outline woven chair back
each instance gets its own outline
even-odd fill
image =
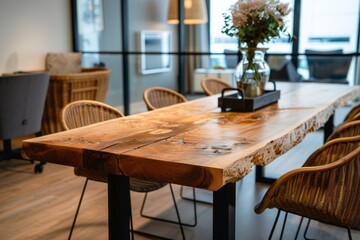
[[[357,103],[350,111],[346,116],[344,120],[344,122],[347,122],[355,120],[360,120],[360,103]]]
[[[75,101],[68,104],[63,108],[60,114],[60,122],[63,128],[66,130],[72,129],[92,124],[112,119],[122,117],[124,116],[120,111],[106,104],[97,101],[87,100],[78,100],[80,101]]]
[[[144,93],[143,97],[148,110],[154,110],[160,108],[165,107],[176,104],[186,102],[187,100],[183,95],[174,91],[173,90],[161,87],[152,87],[145,90]]]
[[[327,140],[328,141],[332,140],[337,138],[346,137],[360,136],[360,120],[356,120],[352,121],[346,122],[338,127],[338,129],[329,136]]]
[[[207,96],[209,96],[221,93],[224,88],[232,88],[230,87],[232,86],[225,82],[220,79],[216,78],[209,78],[209,77],[201,80],[201,86],[204,92]]]

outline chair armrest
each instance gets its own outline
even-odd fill
[[[321,181],[323,176],[330,173],[331,171],[338,170],[341,172],[344,172],[341,168],[350,162],[350,161],[358,159],[360,155],[360,149],[359,145],[360,137],[352,137],[348,138],[343,138],[337,139],[327,143],[312,155],[318,155],[323,152],[327,152],[331,148],[339,150],[339,146],[345,144],[352,144],[357,142],[358,147],[354,150],[338,159],[329,163],[322,165],[316,166],[302,167],[291,171],[285,174],[275,181],[270,187],[263,198],[261,202],[256,205],[254,211],[259,214],[263,212],[267,208],[271,207],[271,203],[273,199],[275,199],[280,191],[287,187],[291,190],[293,190],[298,193],[302,193],[301,189],[304,188],[316,187],[320,188],[320,186],[328,187],[330,183],[328,182]],[[294,199],[296,194],[289,193]]]
[[[346,155],[354,150],[359,146],[360,136],[356,136],[352,137],[341,137],[333,139],[322,146],[310,155],[303,165],[302,167],[318,166],[328,164],[337,160]]]

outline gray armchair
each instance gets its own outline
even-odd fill
[[[24,73],[0,76],[0,138],[3,142],[3,152],[0,153],[0,159],[2,160],[14,158],[20,158],[20,154],[12,149],[11,143],[11,139],[32,134],[39,134],[41,129],[41,124],[46,96],[49,80],[49,76],[47,72],[42,72],[40,73]],[[42,170],[42,165],[37,165],[34,169]]]
[[[325,51],[313,50],[306,49],[304,54],[307,54],[307,59],[309,70],[310,81],[321,82],[335,83],[339,83],[348,84],[347,77],[348,71],[352,60],[352,56],[340,55],[344,53],[342,49],[337,49],[329,51]],[[333,56],[325,56],[327,55],[335,55]]]
[[[285,58],[287,57],[281,56],[269,56],[267,60],[269,65],[271,69],[270,75],[270,79],[277,81],[285,81],[296,82],[300,82],[304,80],[302,76],[298,73],[296,68],[290,59]]]

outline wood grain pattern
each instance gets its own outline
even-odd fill
[[[301,141],[306,135],[322,126],[333,113],[335,108],[344,105],[347,101],[359,96],[360,88],[356,86],[308,83],[304,84],[295,83],[283,83],[277,85],[281,90],[281,98],[277,104],[273,104],[257,111],[248,113],[221,112],[217,105],[217,95],[191,101],[140,114],[100,123],[85,127],[28,140],[23,142],[23,156],[29,159],[33,159],[71,166],[87,168],[114,174],[125,174],[133,177],[144,178],[213,190],[217,190],[228,182],[235,182],[246,176],[255,164],[266,165],[277,157],[286,152]]]

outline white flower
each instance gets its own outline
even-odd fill
[[[277,8],[277,9],[281,15],[281,16],[285,16],[289,14],[291,12],[291,8],[289,7],[289,3],[282,3],[278,5]]]
[[[281,3],[280,0],[239,0],[230,7],[228,12],[224,14],[225,20],[225,25],[223,28],[222,32],[230,36],[237,36],[241,43],[246,43],[248,47],[255,47],[259,43],[264,43],[280,36],[281,33],[285,33],[286,29],[284,25],[284,18],[291,12],[291,8],[289,7],[289,3]],[[289,38],[291,38],[289,34]]]

